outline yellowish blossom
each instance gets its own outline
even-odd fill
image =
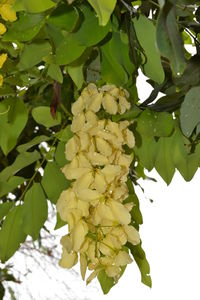
[[[0,23],[0,35],[3,35],[6,31],[7,30],[4,24]]]
[[[4,53],[0,55],[0,68],[2,68],[7,58],[7,54],[5,53]]]

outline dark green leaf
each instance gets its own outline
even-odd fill
[[[145,253],[141,246],[141,244],[139,245],[133,246],[132,244],[128,243],[128,245],[127,245],[131,252],[136,262],[141,273],[141,282],[150,287],[152,287],[152,283],[150,273],[150,267],[148,261],[147,261]]]
[[[173,138],[171,137],[161,137],[158,142],[157,145],[157,154],[155,162],[155,167],[157,171],[164,180],[169,185],[173,177],[175,170],[175,168],[173,160]]]
[[[41,62],[44,58],[46,56],[50,54],[52,50],[50,45],[49,42],[44,41],[44,42],[28,44],[25,45],[20,59],[19,65],[20,70],[23,70],[28,69],[36,65]]]
[[[61,171],[59,167],[56,163],[57,162],[48,162],[46,166],[44,171],[44,175],[41,183],[46,193],[48,198],[52,203],[56,204],[57,201],[62,191],[68,189],[70,184]],[[55,179],[56,177],[56,181]]]
[[[40,159],[40,154],[36,150],[33,152],[24,152],[18,155],[16,159],[13,164],[5,168],[0,174],[0,181],[6,181],[12,176],[25,167],[31,164]]]
[[[75,7],[71,6],[67,6],[66,3],[64,3],[57,7],[50,16],[47,21],[47,23],[66,31],[69,32],[73,31],[74,28],[78,20],[79,15],[77,10]]]
[[[14,8],[16,11],[20,11],[24,10],[31,13],[37,13],[45,11],[55,6],[56,4],[56,3],[50,0],[41,0],[43,1],[37,0],[15,0]]]
[[[0,299],[2,300],[4,297],[5,293],[5,289],[2,283],[0,281]]]
[[[24,152],[33,147],[34,146],[46,141],[50,140],[51,138],[47,136],[43,135],[39,136],[34,137],[30,142],[29,142],[18,146],[17,149],[20,152]]]
[[[13,42],[14,41],[18,41],[25,42],[30,40],[36,36],[42,27],[45,23],[45,14],[28,14],[24,13],[26,14],[20,14],[19,18],[16,22],[12,23],[8,30],[4,35],[3,37],[3,41],[9,41]]]
[[[0,221],[7,215],[11,208],[12,208],[13,204],[12,202],[4,202],[6,203],[1,203],[0,206]]]
[[[61,122],[61,113],[59,112],[56,113],[56,118],[54,119],[51,114],[50,111],[50,107],[46,106],[37,106],[39,107],[35,107],[32,111],[32,115],[34,119],[37,123],[42,125],[46,127],[51,127],[59,125]]]
[[[73,133],[71,130],[71,125],[68,125],[62,130],[61,134],[59,133],[58,139],[62,142],[68,143],[67,142],[71,137],[73,137],[74,134]]]
[[[150,110],[146,109],[140,116],[139,115],[137,128],[138,132],[142,135],[151,136],[158,136],[156,137],[163,136],[168,136],[170,135],[172,131],[174,126],[174,122],[171,114],[164,112],[154,112]]]
[[[22,100],[14,98],[8,98],[10,99],[3,100],[0,104],[0,145],[5,155],[6,155],[15,147],[18,138],[27,123],[28,115],[27,109]]]
[[[42,227],[47,218],[48,214],[47,200],[46,199],[42,188],[40,184],[38,183],[34,183],[33,185],[26,193],[24,201],[23,222],[23,226],[24,232],[28,235],[29,235],[35,240],[38,238],[40,230]]]
[[[200,121],[200,86],[196,86],[198,87],[192,87],[187,93],[183,102],[181,106],[180,113],[180,118],[181,128],[184,135],[188,137],[191,135],[194,129]]]
[[[142,15],[140,15],[139,19],[134,18],[133,21],[138,40],[145,53],[147,60],[144,66],[144,70],[146,75],[153,80],[161,84],[163,81],[165,77],[164,71],[161,63],[160,54],[156,46],[156,29],[151,20]]]
[[[23,224],[22,219],[23,211],[24,207],[20,205],[18,206],[17,206],[8,213],[2,227],[0,231],[0,258],[2,262],[3,263],[9,259],[17,250],[20,246],[21,243],[25,241],[26,236],[24,232],[23,231]]]
[[[167,1],[163,7],[160,13],[157,23],[157,44],[160,51],[161,55],[169,59],[171,66],[173,72],[175,76],[180,76],[184,72],[185,66],[185,62],[183,42],[179,30],[176,18],[175,9],[173,5]]]

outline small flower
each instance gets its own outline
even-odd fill
[[[0,35],[3,35],[7,30],[4,24],[0,23]]]
[[[5,53],[4,53],[0,55],[0,68],[2,68],[7,58],[7,54]]]

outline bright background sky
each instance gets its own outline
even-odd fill
[[[146,254],[151,267],[151,273],[153,284],[152,290],[141,283],[140,274],[138,269],[135,263],[130,264],[116,286],[112,289],[108,295],[104,296],[96,279],[87,287],[80,277],[78,265],[71,271],[60,269],[50,261],[48,265],[44,267],[44,271],[38,271],[38,266],[35,264],[31,266],[32,273],[29,274],[23,284],[19,286],[20,294],[19,300],[56,300],[60,299],[71,300],[116,300],[120,299],[133,300],[173,300],[177,299],[186,300],[200,300],[200,233],[200,171],[197,172],[192,182],[186,183],[177,172],[170,186],[167,186],[155,171],[148,174],[157,179],[157,183],[150,181],[139,181],[145,191],[144,195],[138,187],[137,192],[139,197],[144,223],[141,227],[140,232]],[[150,86],[146,84],[143,76],[140,76],[138,83],[139,95],[143,100],[147,98],[151,90]],[[25,269],[25,263],[18,253],[12,261],[18,268]],[[57,234],[61,236],[63,232],[57,230]],[[59,236],[54,242],[59,244]],[[65,279],[66,286],[61,283]],[[31,294],[26,293],[28,288]],[[154,199],[152,204],[149,199]],[[42,265],[44,261],[38,262]],[[9,295],[5,299],[10,299]]]

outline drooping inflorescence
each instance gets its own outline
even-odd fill
[[[62,220],[68,223],[68,234],[62,237],[61,242],[63,249],[60,265],[65,268],[71,268],[77,263],[79,255],[82,279],[84,280],[87,268],[93,272],[90,275],[87,279],[87,284],[100,273],[103,269],[107,276],[112,278],[117,282],[122,272],[123,267],[132,262],[128,249],[125,245],[128,241],[134,245],[139,244],[140,240],[138,231],[131,224],[131,216],[130,211],[134,208],[132,203],[123,202],[128,196],[128,188],[126,183],[130,165],[132,161],[132,156],[125,153],[124,147],[125,145],[132,149],[136,143],[133,134],[128,128],[131,122],[127,121],[114,122],[107,118],[101,118],[100,112],[104,110],[109,115],[122,114],[130,109],[129,95],[127,91],[112,85],[106,85],[98,89],[95,84],[90,83],[82,92],[79,98],[72,106],[73,119],[71,126],[71,130],[74,134],[72,138],[66,143],[66,158],[69,162],[62,170],[68,180],[72,180],[69,188],[61,193],[57,203],[57,209]]]

